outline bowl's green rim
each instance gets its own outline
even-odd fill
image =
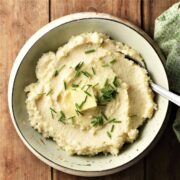
[[[167,125],[168,121],[169,118],[167,117],[170,111],[169,104],[169,102],[167,106],[167,112],[163,123],[157,134],[146,149],[140,153],[140,154],[130,161],[120,166],[106,170],[96,171],[88,171],[78,170],[67,167],[65,167],[54,162],[43,155],[32,146],[28,141],[21,131],[17,122],[14,111],[13,104],[14,86],[16,79],[17,74],[20,67],[25,57],[30,50],[37,41],[50,31],[55,29],[66,24],[71,23],[77,21],[82,21],[92,19],[102,20],[115,22],[116,23],[121,24],[135,31],[146,40],[156,53],[161,61],[160,61],[166,73],[165,65],[164,67],[164,65],[165,61],[159,49],[152,39],[142,30],[131,23],[125,20],[120,19],[115,17],[115,19],[110,18],[98,17],[84,17],[86,18],[81,17],[83,18],[74,19],[51,28],[50,30],[42,34],[41,35],[40,37],[36,38],[36,40],[27,51],[21,59],[20,63],[17,67],[15,74],[11,74],[10,77],[9,81],[14,79],[13,80],[12,84],[9,82],[8,91],[8,100],[9,108],[12,120],[18,134],[30,151],[36,156],[44,162],[58,170],[60,170],[67,173],[80,176],[101,176],[110,174],[115,173],[119,171],[121,171],[129,167],[137,162],[141,159],[153,148],[160,138],[163,132],[163,131]],[[167,75],[166,75],[168,87],[169,88],[168,80]],[[47,25],[40,29],[46,28]],[[101,13],[97,13],[101,15],[105,15]],[[19,53],[23,50],[21,49]],[[9,100],[10,100],[12,101],[10,103]],[[18,58],[16,58],[15,63],[17,59]],[[61,19],[60,17],[58,20]],[[16,75],[13,77],[11,76]],[[109,14],[104,14],[107,15]],[[11,88],[12,87],[12,90],[10,88]]]

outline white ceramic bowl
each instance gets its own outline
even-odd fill
[[[162,62],[162,57],[150,38],[141,30],[129,23],[107,14],[91,13],[79,13],[66,16],[49,23],[38,31],[28,40],[20,51],[16,59],[10,76],[8,92],[8,98],[9,108],[12,120],[17,132],[24,143],[32,153],[47,164],[61,171],[72,174],[82,176],[100,176],[110,174],[125,169],[139,160],[150,150],[165,126],[166,122],[166,116],[168,108],[168,101],[157,95],[158,110],[152,119],[148,121],[144,127],[141,130],[140,136],[136,142],[130,145],[126,145],[118,156],[106,155],[108,156],[100,155],[94,157],[80,156],[71,156],[62,150],[59,150],[55,142],[45,139],[30,126],[28,121],[28,117],[25,106],[25,100],[26,96],[24,92],[24,87],[29,84],[36,81],[35,74],[35,68],[37,61],[43,53],[50,51],[56,51],[58,47],[66,43],[71,36],[86,32],[90,32],[94,31],[106,33],[114,39],[126,43],[141,53],[144,59],[148,69],[155,82],[168,90],[168,80]]]

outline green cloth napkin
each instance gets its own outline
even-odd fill
[[[178,2],[171,7],[158,17],[155,21],[155,25],[154,38],[166,58],[166,67],[168,75],[170,85],[170,89],[179,94],[180,94],[180,2]],[[173,127],[175,133],[180,143],[180,109],[179,107]]]

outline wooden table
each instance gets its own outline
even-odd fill
[[[1,0],[0,3],[0,112],[1,116],[0,121],[0,180],[22,180],[26,179],[31,180],[67,180],[86,179],[88,178],[78,177],[59,172],[46,165],[34,156],[23,144],[15,131],[10,118],[7,105],[7,88],[10,71],[14,60],[19,50],[28,38],[41,27],[51,21],[64,15],[76,12],[87,11],[93,11],[109,13],[119,17],[127,19],[143,29],[152,36],[154,27],[154,21],[156,17],[178,0]],[[180,146],[172,130],[172,123],[175,117],[175,113],[177,108],[173,105],[172,112],[168,126],[159,142],[151,152],[143,159],[135,165],[124,171],[110,176],[95,178],[93,179],[104,179],[108,180],[112,179],[131,180],[141,180],[145,179],[150,180],[180,180]]]

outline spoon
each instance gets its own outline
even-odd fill
[[[152,82],[150,82],[150,84],[152,88],[155,92],[159,94],[170,101],[179,106],[180,106],[180,96],[175,94],[176,93],[173,93],[156,84]]]

